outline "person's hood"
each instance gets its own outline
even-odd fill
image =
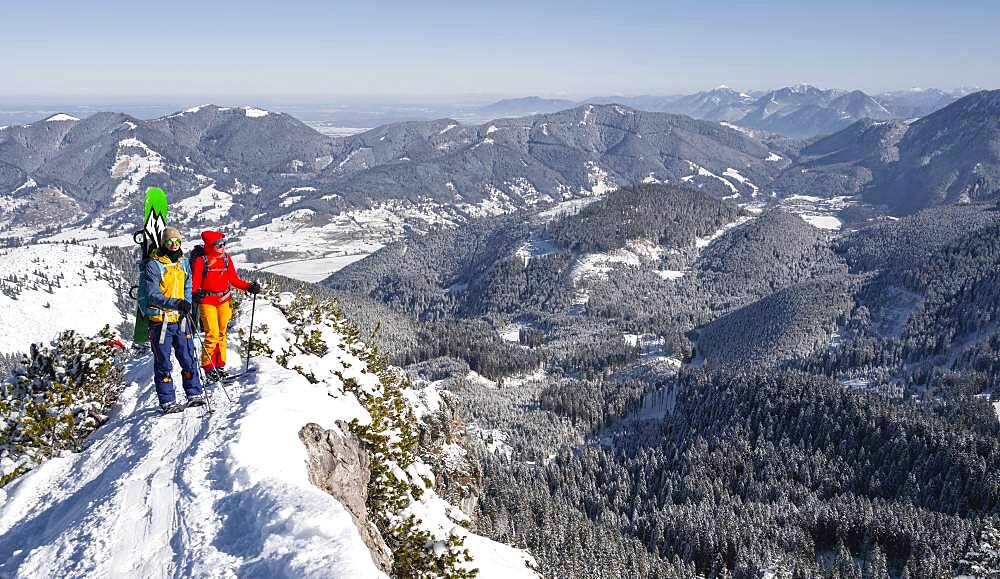
[[[207,230],[202,232],[201,236],[204,246],[205,253],[209,255],[217,255],[219,252],[215,249],[214,244],[221,239],[225,239],[225,234],[221,232],[212,230]]]

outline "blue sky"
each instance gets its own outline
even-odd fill
[[[86,96],[133,95],[209,97],[219,95],[285,97],[527,95],[582,97],[609,94],[673,94],[726,85],[744,89],[761,89],[803,82],[823,87],[859,88],[870,92],[916,86],[997,88],[1000,84],[1000,42],[996,41],[1000,1],[710,2],[602,1],[379,2],[305,1],[101,1],[3,0],[0,4],[0,95]]]

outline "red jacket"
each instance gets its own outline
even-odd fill
[[[204,245],[205,259],[195,259],[192,265],[192,292],[203,290],[208,294],[203,299],[203,303],[209,305],[220,305],[230,300],[232,286],[245,291],[250,284],[239,277],[234,261],[231,257],[216,249],[214,243],[225,237],[221,232],[206,230],[201,235]],[[207,271],[205,267],[206,259],[208,264]]]

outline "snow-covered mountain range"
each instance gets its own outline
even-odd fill
[[[730,122],[752,130],[772,132],[795,138],[808,138],[837,131],[858,120],[865,118],[883,120],[892,118],[907,119],[925,116],[976,90],[972,89],[941,90],[916,88],[870,95],[859,90],[821,89],[805,84],[801,84],[765,91],[740,91],[724,85],[712,89],[685,95],[658,96],[650,95],[593,97],[575,103],[564,99],[547,99],[536,97],[502,100],[480,109],[481,115],[508,116],[554,112],[582,104],[621,104],[643,110],[683,114],[698,119]]]
[[[831,198],[847,195],[903,213],[942,202],[989,198],[996,193],[992,176],[998,165],[991,143],[998,112],[993,91],[973,94],[916,123],[885,121],[896,128],[883,144],[878,168],[855,160],[872,148],[869,119],[819,141],[794,141],[722,121],[697,120],[677,114],[643,111],[616,104],[587,104],[563,111],[468,125],[449,119],[392,124],[347,137],[328,138],[288,115],[249,107],[231,108],[203,106],[147,121],[115,113],[99,113],[83,120],[58,115],[37,123],[0,129],[0,239],[92,239],[97,244],[129,245],[146,186],[164,186],[171,199],[171,221],[193,234],[206,227],[222,227],[238,238],[233,246],[242,262],[315,280],[409,233],[455,226],[475,217],[507,213],[602,194],[618,186],[639,183],[680,183],[744,202],[764,202],[773,197]],[[833,94],[806,86],[762,94],[749,114],[763,123],[793,117],[821,122],[829,108],[809,109],[801,103],[820,100],[858,116],[881,115],[879,106],[860,93]],[[723,95],[742,103],[751,96],[721,88],[718,97],[687,99],[691,112],[731,118],[730,112],[705,112],[712,107],[729,107]],[[961,148],[941,141],[943,135],[920,129],[939,118],[965,131]],[[907,152],[897,163],[893,140],[909,130],[899,145]],[[904,184],[890,175],[915,163]],[[838,155],[821,154],[833,142],[840,143]]]

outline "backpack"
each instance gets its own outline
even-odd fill
[[[188,257],[190,269],[194,273],[194,266],[196,261],[201,260],[203,265],[203,276],[209,269],[209,265],[207,256],[205,253],[204,245],[198,244],[193,248]],[[230,267],[229,259],[227,254],[223,252],[222,256],[225,270],[228,271]]]

